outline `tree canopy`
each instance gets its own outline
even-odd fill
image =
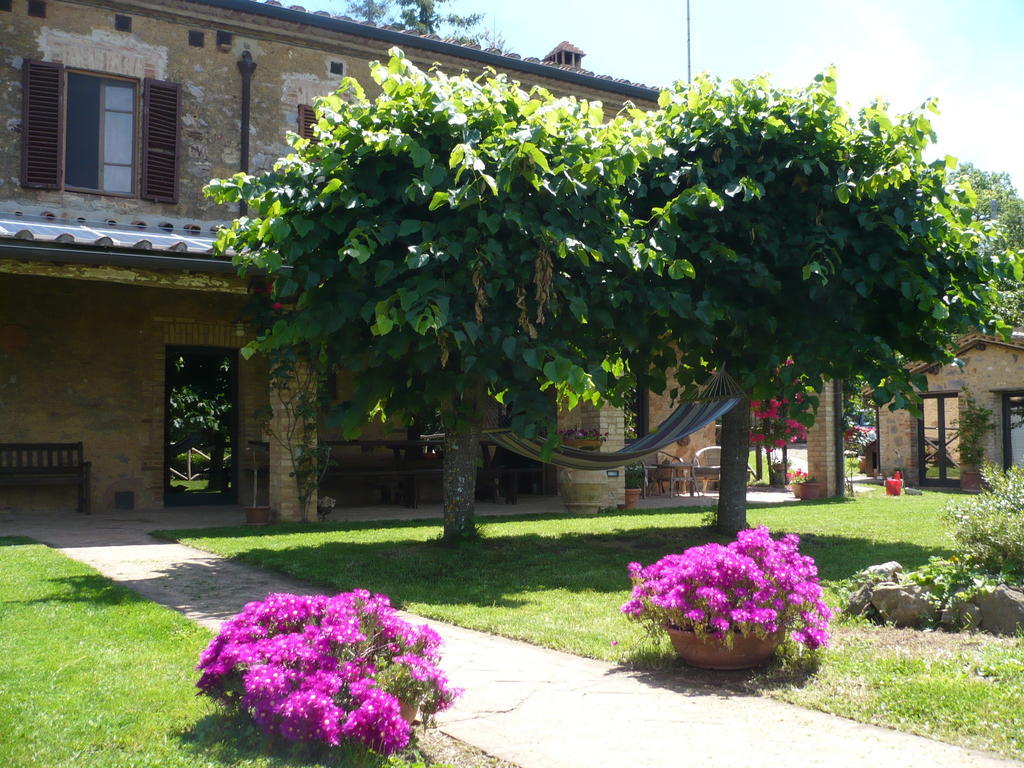
[[[383,94],[370,102],[353,79],[318,103],[314,140],[293,139],[295,152],[267,173],[211,183],[210,192],[222,202],[245,200],[256,213],[224,232],[219,245],[234,250],[239,267],[264,269],[276,278],[270,292],[257,295],[258,349],[297,349],[316,364],[349,372],[357,386],[331,417],[350,434],[380,414],[408,421],[439,409],[446,432],[445,507],[470,520],[474,443],[495,399],[508,407],[514,430],[531,437],[552,419],[551,390],[568,406],[605,397],[617,404],[638,385],[657,390],[694,385],[723,364],[756,400],[802,388],[802,382],[867,373],[880,403],[908,404],[915,382],[901,361],[944,357],[951,339],[970,327],[999,328],[988,309],[995,295],[990,281],[1020,276],[1020,264],[985,246],[988,235],[973,217],[974,193],[948,181],[952,158],[927,164],[922,154],[935,135],[924,113],[891,116],[878,104],[851,116],[837,103],[831,70],[801,91],[774,90],[764,79],[723,83],[705,77],[664,91],[657,111],[626,110],[607,124],[598,104],[524,91],[501,75],[472,79],[420,72],[395,50],[390,61],[371,68]],[[749,411],[739,407],[725,424],[734,457],[723,473],[724,497],[742,505]],[[730,512],[722,527],[732,528],[744,522]],[[448,488],[453,475],[468,481]]]
[[[411,29],[424,34],[449,34],[463,41],[474,42],[483,35],[477,28],[483,18],[483,13],[466,14],[446,13],[441,8],[452,0],[347,0],[346,13],[360,21],[378,25],[398,24],[406,29]]]
[[[337,407],[330,419],[351,435],[382,414],[408,423],[439,410],[447,434],[479,434],[480,424],[497,399],[507,408],[514,429],[530,437],[554,418],[552,388],[569,408],[603,394],[617,400],[634,384],[620,354],[626,345],[635,344],[646,322],[637,317],[636,329],[623,330],[623,314],[643,305],[643,281],[630,282],[636,270],[630,253],[615,240],[626,230],[620,192],[638,163],[626,148],[608,143],[601,106],[572,99],[557,99],[541,89],[528,94],[502,76],[479,80],[422,73],[397,52],[387,65],[376,64],[371,72],[384,93],[368,102],[354,79],[318,104],[314,141],[293,139],[296,152],[266,174],[211,183],[210,192],[222,201],[245,198],[256,214],[225,232],[220,244],[235,251],[237,263],[266,270],[277,277],[270,294],[259,294],[257,321],[261,350],[300,348],[309,359],[347,373],[356,384],[351,398]],[[455,446],[446,446],[445,458],[458,453]]]
[[[978,197],[975,209],[978,221],[992,221],[998,228],[990,246],[995,250],[1005,250],[1024,251],[1024,200],[1013,185],[1009,174],[982,170],[969,163],[960,163],[954,174],[956,179],[969,184]],[[997,315],[1007,324],[1016,327],[1024,326],[1024,284],[1016,280],[1003,280],[996,284],[1001,294],[996,306]]]
[[[703,77],[662,92],[659,110],[630,117],[660,150],[642,170],[630,198],[632,218],[644,226],[636,240],[674,264],[686,263],[689,279],[678,285],[678,301],[689,303],[691,312],[669,315],[670,334],[686,362],[713,360],[724,365],[756,400],[777,394],[778,388],[863,374],[875,388],[875,402],[903,407],[913,402],[916,380],[902,364],[907,359],[951,359],[951,339],[973,328],[996,329],[994,281],[1020,274],[1020,265],[987,247],[988,235],[974,220],[974,194],[948,177],[955,159],[925,162],[923,153],[936,136],[925,113],[936,109],[929,101],[921,112],[893,116],[879,103],[850,115],[836,100],[835,72],[822,72],[809,87],[798,91],[776,90],[763,78],[725,83]],[[723,437],[723,452],[732,437],[731,501],[741,507],[746,465],[746,424],[740,422]],[[746,416],[737,410],[725,418],[724,425]]]

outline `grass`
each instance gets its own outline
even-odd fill
[[[89,568],[26,538],[0,538],[0,735],[0,764],[7,768],[72,766],[76,768],[186,768],[318,766],[423,766],[403,759],[384,761],[344,749],[335,755],[265,740],[245,719],[226,715],[211,700],[195,697],[195,660],[212,635],[170,609],[160,607],[111,582]]]
[[[193,546],[344,590],[361,587],[388,594],[403,607],[418,614],[595,658],[618,661],[624,648],[641,641],[640,629],[624,622],[617,610],[629,588],[625,565],[632,560],[649,563],[663,555],[709,540],[709,531],[702,527],[703,508],[678,512],[624,512],[583,517],[539,516],[494,520],[483,524],[484,540],[454,550],[438,545],[439,525],[433,521],[418,522],[306,525],[280,525],[269,529],[211,528],[165,534]],[[805,552],[818,558],[825,585],[834,585],[866,565],[896,558],[908,566],[925,563],[930,555],[948,552],[949,541],[941,531],[938,512],[929,496],[764,506],[750,511],[750,524],[766,524],[774,531],[794,531],[802,534]]]
[[[628,595],[627,562],[645,563],[715,537],[702,523],[703,509],[625,512],[582,517],[536,516],[485,521],[482,541],[453,550],[439,546],[436,521],[278,526],[268,529],[223,528],[161,533],[193,546],[343,590],[362,587],[388,594],[403,608],[425,616],[601,660],[670,664],[667,642],[653,648],[636,626],[623,620],[617,609]],[[835,650],[826,652],[817,673],[795,676],[777,669],[766,678],[751,678],[751,684],[783,699],[847,716],[1024,757],[1023,695],[1016,669],[1024,664],[1024,647],[976,637],[975,646],[1000,656],[996,666],[1010,673],[993,676],[978,674],[978,654],[973,646],[962,653],[933,653],[925,644],[908,651],[891,645],[886,639],[899,630],[839,626]],[[909,569],[924,564],[933,555],[949,555],[951,543],[940,520],[946,494],[894,498],[871,492],[854,500],[833,500],[764,506],[749,510],[749,524],[802,535],[802,551],[815,557],[830,601],[835,604],[841,582],[868,565],[896,559]],[[847,642],[852,631],[859,642]]]

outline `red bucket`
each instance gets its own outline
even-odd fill
[[[885,479],[885,485],[886,495],[893,496],[901,496],[903,481],[901,478],[893,478],[891,479]]]

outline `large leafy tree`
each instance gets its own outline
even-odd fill
[[[975,210],[978,221],[992,221],[998,228],[991,244],[994,250],[1024,250],[1024,201],[1014,186],[1008,173],[986,172],[969,163],[961,163],[955,171],[955,179],[969,183],[977,196]],[[1024,326],[1024,285],[1015,280],[999,282],[1000,296],[996,310],[1001,319],[1009,325],[1017,327]]]
[[[703,78],[663,92],[659,110],[622,119],[639,122],[656,151],[631,190],[630,210],[641,229],[636,241],[690,278],[678,284],[678,299],[693,311],[666,315],[669,333],[684,358],[679,374],[685,381],[703,360],[723,365],[757,401],[804,380],[841,379],[862,373],[875,388],[875,401],[903,407],[913,402],[915,379],[901,363],[907,359],[950,359],[950,340],[973,327],[996,329],[994,281],[1020,275],[1020,264],[985,246],[988,236],[974,220],[975,195],[949,179],[952,158],[928,163],[922,158],[934,135],[925,113],[891,116],[880,103],[850,115],[836,102],[834,72],[829,70],[800,92],[774,89],[763,79],[725,83]],[[718,511],[720,528],[732,531],[745,526],[745,483],[750,409],[737,407],[723,419],[722,495]],[[810,421],[815,400],[807,397],[808,412],[799,418]]]
[[[346,12],[357,20],[379,25],[395,24],[427,34],[449,34],[463,41],[475,41],[482,35],[476,30],[483,17],[482,12],[464,15],[444,12],[443,7],[452,0],[348,0]]]
[[[352,398],[335,409],[330,418],[351,436],[379,415],[411,424],[425,414],[439,413],[444,429],[445,538],[457,539],[471,534],[475,471],[482,428],[500,400],[520,433],[534,437],[552,417],[552,390],[569,408],[603,393],[618,402],[635,383],[626,364],[629,349],[645,344],[645,334],[662,328],[623,313],[644,306],[650,281],[637,277],[644,270],[621,244],[628,222],[622,215],[621,196],[644,148],[625,126],[607,128],[599,105],[553,97],[540,89],[528,94],[502,77],[477,80],[421,72],[396,51],[388,64],[371,69],[383,95],[369,102],[355,81],[345,81],[347,92],[320,100],[314,141],[293,139],[296,152],[267,173],[213,182],[209,192],[222,202],[246,199],[256,216],[238,221],[220,239],[242,269],[259,268],[275,277],[270,292],[257,293],[258,349],[273,356],[296,350],[312,365],[345,371],[355,383]]]

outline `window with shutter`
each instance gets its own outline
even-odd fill
[[[68,72],[66,78],[67,123],[75,128],[67,133],[65,143],[64,188],[128,195],[135,193],[135,156],[136,82],[128,80],[108,78],[76,72]]]
[[[142,197],[153,201],[176,203],[178,198],[179,126],[180,122],[181,90],[179,84],[148,79],[144,83],[144,101],[142,163]]]
[[[316,121],[315,112],[312,106],[308,105],[299,105],[298,110],[298,133],[300,137],[307,139],[314,139],[314,125]]]
[[[22,184],[27,187],[50,189],[60,188],[62,183],[61,151],[63,142],[63,66],[59,64],[25,60],[23,66],[22,166],[21,171]]]

